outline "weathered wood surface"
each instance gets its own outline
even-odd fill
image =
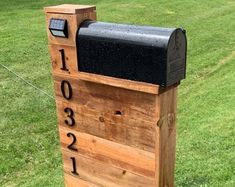
[[[92,158],[84,157],[84,155],[77,153],[72,153],[69,151],[62,149],[62,152],[64,164],[64,169],[65,173],[70,174],[71,174],[71,161],[70,157],[74,157],[76,160],[76,165],[77,171],[80,175],[73,175],[73,176],[89,182],[99,186],[106,187],[131,187],[135,186],[138,187],[153,187],[155,186],[155,182],[154,178],[146,177],[137,175],[127,171],[114,167],[110,164],[98,161]]]
[[[136,92],[124,89],[116,88],[105,85],[82,81],[70,78],[65,80],[69,81],[73,91],[71,100],[67,101],[62,95],[61,90],[61,81],[64,80],[60,77],[54,77],[55,91],[57,102],[59,124],[65,124],[63,122],[66,115],[63,110],[67,105],[62,103],[64,102],[73,108],[75,114],[76,128],[79,131],[94,135],[105,139],[153,152],[155,151],[155,127],[157,122],[155,104],[157,98],[153,95],[140,92]]]
[[[95,74],[87,73],[83,72],[79,72],[78,74],[78,78],[81,80],[93,82],[103,84],[112,86],[117,87],[123,88],[131,90],[143,92],[153,94],[158,94],[159,92],[159,86],[157,85],[152,84],[148,83],[134,81],[130,80],[122,79],[111,77]]]
[[[157,124],[156,131],[156,182],[157,182],[156,186],[163,187],[167,186],[168,187],[173,187],[174,185],[175,154],[176,144],[176,115],[177,99],[176,101],[177,95],[177,85],[176,85],[169,88],[162,92],[159,96],[159,103],[157,108],[159,108],[160,118]]]
[[[78,80],[74,82],[69,80],[78,92],[73,94],[80,96],[73,96],[74,100],[68,101],[61,96],[59,84],[61,80],[58,76],[55,80],[55,87],[57,99],[58,119],[59,119],[61,139],[63,150],[69,142],[69,139],[65,140],[65,132],[73,132],[78,138],[78,151],[81,146],[80,154],[87,158],[91,158],[100,162],[122,170],[127,171],[140,177],[153,177],[155,174],[155,186],[164,187],[174,187],[175,142],[176,134],[176,104],[177,86],[164,90],[157,96],[149,94],[117,88],[113,88],[106,85],[99,84]],[[67,107],[73,108],[75,112],[74,117],[76,122],[75,126],[69,128],[64,122],[66,115],[62,109]],[[105,180],[98,185],[118,186],[119,183],[112,184]],[[155,152],[155,156],[154,161],[144,156],[146,153],[153,158],[152,152]],[[145,165],[140,164],[144,161],[150,164]],[[137,157],[140,152],[143,158]],[[117,128],[122,126],[124,130]],[[133,156],[127,159],[129,154]],[[85,176],[84,180],[89,179]],[[122,112],[117,114],[116,111]],[[86,90],[86,93],[81,92]],[[140,186],[144,184],[137,184]],[[129,138],[125,135],[128,134]]]
[[[63,45],[59,45],[51,44],[49,47],[51,59],[52,69],[52,73],[54,74],[57,72],[62,73],[60,74],[74,75],[78,74],[77,59],[76,61],[77,57],[76,47]],[[65,63],[66,65],[67,71],[61,69],[62,67],[62,57],[61,50],[63,50]]]
[[[63,5],[60,5],[45,7],[44,10],[46,13],[57,13],[62,14],[60,13],[67,14],[79,14],[89,12],[97,10],[96,9],[95,5],[84,5],[68,4],[61,4]]]
[[[81,180],[80,178],[72,176],[72,175],[65,173],[64,174],[64,181],[65,187],[101,187],[100,185],[96,185],[93,183],[88,182],[84,180]]]
[[[176,130],[176,106],[177,84],[165,90],[156,85],[81,72],[79,72],[77,65],[76,32],[80,23],[86,19],[91,19],[96,20],[96,12],[94,6],[61,5],[45,8],[47,28],[51,17],[56,18],[66,19],[69,25],[68,38],[53,37],[47,29],[51,58],[57,109],[60,136],[64,166],[65,186],[70,187],[77,186],[84,187],[174,187],[174,181],[175,146]],[[61,82],[64,80],[68,81],[72,89],[72,95],[71,99],[64,98],[61,91]],[[74,113],[73,117],[75,121],[74,126],[70,126],[65,123],[65,120],[70,120],[64,109],[70,107]],[[71,137],[66,136],[69,132],[73,133],[77,140],[74,146],[79,150],[77,151],[71,150],[67,147],[72,141]],[[61,70],[61,55],[59,50],[64,49],[67,71]],[[74,175],[71,173],[72,165],[70,157],[76,158],[76,169],[80,175]],[[64,91],[68,94],[67,86]]]
[[[61,147],[65,149],[70,145],[74,138],[66,136],[68,132],[74,134],[76,138],[76,142],[73,147],[77,149],[79,153],[86,157],[95,159],[96,160],[130,172],[140,175],[154,178],[155,172],[155,157],[154,153],[152,153],[121,144],[116,143],[84,133],[79,132],[74,130],[69,130],[65,127],[60,126],[60,133]]]

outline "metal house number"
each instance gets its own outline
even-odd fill
[[[61,92],[63,96],[66,100],[70,100],[72,97],[72,87],[68,80],[62,80],[61,85]],[[71,127],[75,125],[74,113],[72,109],[67,107],[63,109],[65,110],[64,111],[67,115],[66,119],[64,121],[66,125]],[[73,133],[69,132],[67,133],[67,137],[68,137],[72,138],[72,142],[66,147],[70,150],[77,152],[78,150],[74,145],[76,142],[76,137]],[[60,69],[64,71],[68,71],[66,64],[64,49],[60,49],[59,51],[61,55],[61,58],[62,66]],[[70,158],[72,162],[72,169],[71,173],[75,175],[79,175],[77,171],[76,164],[76,158],[74,157],[70,157]]]

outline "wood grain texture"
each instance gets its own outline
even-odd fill
[[[96,9],[95,5],[85,5],[69,4],[63,4],[59,5],[46,7],[44,9],[45,13],[52,13],[69,14],[79,14],[92,11],[96,10]]]
[[[84,20],[89,19],[96,20],[96,12],[94,6],[61,5],[59,6],[45,7],[48,38],[51,57],[59,127],[65,174],[65,185],[70,187],[72,186],[87,187],[174,187],[174,181],[175,148],[176,138],[176,107],[177,85],[165,89],[157,85],[121,79],[99,75],[79,72],[77,64],[76,34],[79,26]],[[49,30],[49,19],[54,18],[66,19],[68,23],[68,38],[61,38],[52,36]],[[61,82],[64,80],[68,81],[72,89],[72,97],[69,101],[62,96],[61,87]],[[64,121],[69,118],[64,110],[67,107],[71,108],[74,113],[75,125],[69,128]],[[71,142],[71,137],[67,137],[67,132],[72,132],[77,138],[76,148],[78,148],[78,152],[71,151],[67,147]],[[60,49],[64,49],[65,54],[66,65],[70,71],[61,71],[61,62]],[[71,173],[72,165],[70,157],[75,157],[79,177]],[[64,93],[68,93],[67,88]]]
[[[155,187],[155,182],[154,178],[145,177],[133,174],[133,173],[117,168],[111,166],[111,165],[100,162],[91,158],[84,157],[83,155],[77,154],[73,154],[66,149],[66,150],[62,149],[62,152],[64,164],[64,172],[71,175],[71,161],[70,157],[75,157],[76,161],[76,167],[79,174],[80,175],[72,175],[82,180],[84,180],[99,186],[106,187],[134,187],[132,186],[139,187]]]
[[[80,179],[69,174],[65,173],[64,174],[64,181],[65,187],[100,187],[102,186],[91,183],[88,182]]]
[[[156,85],[148,83],[141,82],[124,79],[114,78],[116,77],[111,77],[95,74],[87,73],[83,72],[79,72],[78,77],[80,79],[86,81],[94,82],[97,83],[104,84],[116,87],[124,88],[137,91],[153,94],[158,94],[159,90],[159,85]]]
[[[74,127],[77,131],[82,132],[88,133],[111,141],[120,143],[138,148],[152,152],[154,152],[154,128],[153,124],[144,121],[128,119],[127,117],[117,117],[107,114],[105,116],[94,110],[90,111],[83,107],[76,107],[76,104],[67,104],[61,103],[57,101],[57,108],[59,108],[58,118],[60,123],[63,127],[67,125],[63,122],[67,115],[63,112],[63,108],[68,106],[72,106],[69,108],[75,109],[75,116],[74,118],[76,122]],[[81,113],[78,113],[80,109]]]
[[[68,132],[74,134],[76,138],[76,142],[73,147],[77,149],[79,153],[86,157],[90,158],[90,157],[101,162],[106,163],[114,167],[140,175],[155,178],[155,157],[154,153],[147,152],[142,150],[116,143],[84,133],[81,133],[77,131],[66,128],[67,127],[60,126],[59,130],[61,143],[62,148],[66,149],[68,145],[70,145],[74,138],[66,136]]]
[[[49,49],[51,58],[52,69],[52,73],[60,72],[61,74],[74,75],[78,73],[77,60],[77,55],[76,48],[71,46],[62,45],[58,45],[52,44],[53,45],[49,45]],[[64,50],[64,58],[66,67],[68,70],[69,71],[61,70],[62,64],[62,58],[60,50]]]
[[[157,120],[155,110],[156,97],[154,95],[117,88],[99,84],[92,83],[69,78],[67,79],[70,83],[73,91],[73,95],[71,100],[67,101],[62,97],[60,85],[63,79],[60,77],[54,77],[55,89],[58,112],[58,117],[60,124],[64,125],[64,118],[66,115],[63,110],[66,106],[71,106],[75,112],[76,130],[97,136],[109,140],[145,150],[152,152],[155,152],[155,128]]]
[[[177,95],[177,85],[169,88],[162,92],[159,96],[159,103],[158,107],[160,112],[160,118],[157,124],[156,131],[156,180],[157,186],[164,187],[174,187],[174,178],[175,160],[176,138],[176,115],[177,99],[176,101]]]
[[[127,107],[132,109],[132,111],[124,111],[121,113],[128,115],[132,119],[143,119],[144,121],[155,122],[155,118],[157,114],[156,108],[156,99],[157,99],[154,95],[142,92],[138,92],[126,89],[113,87],[108,85],[101,84],[97,84],[92,82],[83,81],[73,76],[69,75],[57,76],[55,73],[53,76],[54,81],[55,93],[57,97],[56,99],[60,100],[65,101],[61,93],[61,82],[66,79],[70,84],[73,90],[73,96],[69,102],[88,107],[92,109],[99,109],[103,108],[103,110],[108,110],[112,111],[112,114],[116,110],[121,110],[122,112],[122,107]],[[108,109],[109,106],[112,109]]]

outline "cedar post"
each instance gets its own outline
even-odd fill
[[[68,30],[68,38],[54,37],[48,29],[47,29],[53,76],[56,100],[59,132],[63,159],[65,186],[94,187],[174,187],[174,182],[175,149],[176,141],[176,106],[177,88],[178,84],[165,88],[152,84],[87,73],[78,71],[77,63],[77,55],[76,36],[80,23],[87,19],[96,20],[96,10],[95,6],[72,5],[60,5],[45,8],[47,28],[51,18],[63,19],[67,20]]]

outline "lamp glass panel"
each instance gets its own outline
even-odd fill
[[[65,35],[63,31],[53,30],[51,28],[51,31],[55,37],[56,36],[65,37]]]

